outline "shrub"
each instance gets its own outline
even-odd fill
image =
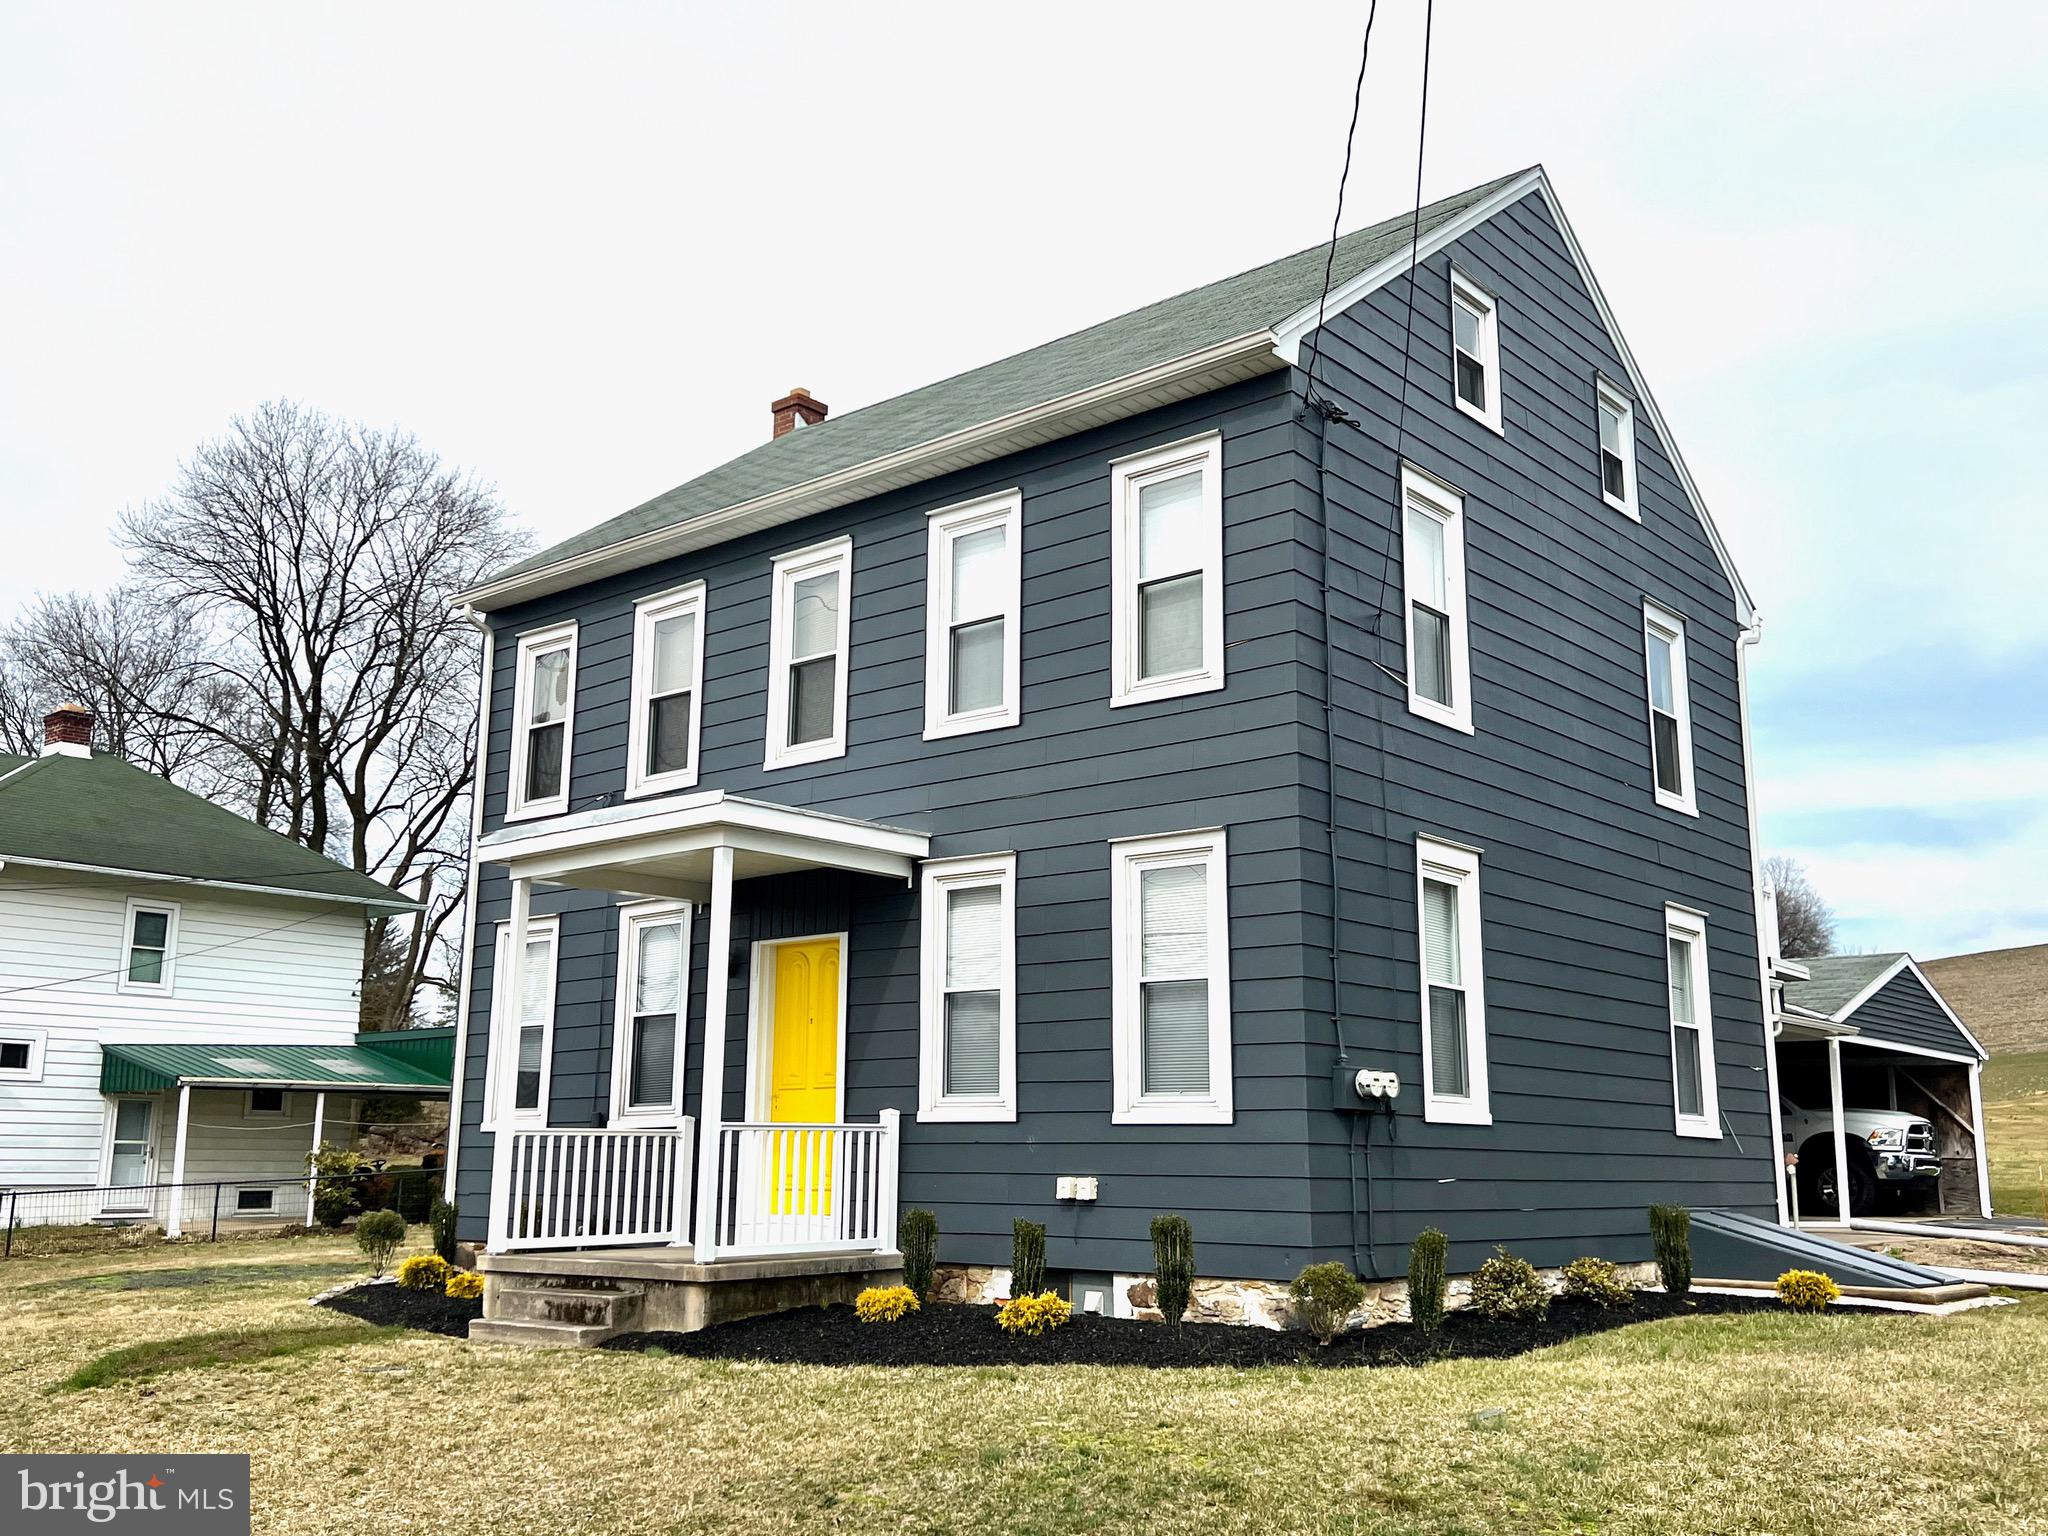
[[[1564,1296],[1589,1301],[1602,1308],[1615,1309],[1632,1305],[1634,1290],[1623,1278],[1614,1262],[1593,1255],[1571,1261],[1562,1270]]]
[[[1013,1224],[1013,1251],[1011,1271],[1011,1295],[1017,1299],[1045,1292],[1045,1245],[1046,1229],[1043,1224],[1018,1219]]]
[[[1683,1297],[1690,1290],[1692,1267],[1689,1245],[1690,1215],[1686,1207],[1674,1205],[1656,1205],[1648,1209],[1656,1261],[1662,1286],[1672,1297]]]
[[[1070,1304],[1054,1292],[1046,1291],[1036,1294],[1019,1294],[998,1308],[997,1319],[999,1326],[1009,1333],[1031,1336],[1041,1335],[1070,1321],[1072,1313]]]
[[[362,1208],[360,1187],[365,1161],[361,1154],[350,1148],[323,1142],[318,1150],[308,1155],[308,1169],[314,1180],[313,1219],[317,1224],[330,1230],[338,1228]]]
[[[396,1211],[382,1210],[366,1213],[358,1222],[356,1232],[358,1247],[370,1259],[372,1276],[381,1276],[386,1270],[395,1251],[404,1240],[408,1229],[404,1220]]]
[[[1472,1280],[1471,1296],[1474,1307],[1488,1320],[1524,1322],[1541,1320],[1547,1313],[1551,1294],[1529,1261],[1510,1254],[1501,1246],[1481,1267]]]
[[[1434,1332],[1441,1324],[1444,1315],[1447,1286],[1447,1237],[1439,1230],[1430,1227],[1418,1234],[1411,1248],[1408,1275],[1410,1316],[1418,1331],[1426,1335]]]
[[[428,1223],[435,1252],[447,1265],[454,1266],[457,1255],[457,1231],[458,1209],[455,1204],[436,1197],[429,1208]]]
[[[438,1255],[414,1255],[404,1260],[399,1266],[397,1273],[397,1284],[404,1289],[424,1292],[443,1290],[452,1271],[450,1265]]]
[[[482,1298],[485,1286],[484,1277],[477,1272],[457,1269],[450,1274],[445,1282],[444,1293],[449,1299],[472,1300]]]
[[[1296,1320],[1326,1346],[1343,1329],[1349,1317],[1362,1303],[1365,1293],[1364,1285],[1341,1263],[1327,1262],[1306,1266],[1290,1285],[1290,1298]]]
[[[1154,1280],[1157,1304],[1165,1320],[1174,1323],[1182,1321],[1190,1299],[1195,1272],[1194,1248],[1190,1223],[1178,1214],[1163,1214],[1153,1217],[1150,1228],[1155,1260]]]
[[[899,1248],[903,1256],[905,1281],[914,1296],[920,1297],[929,1294],[934,1272],[938,1231],[937,1217],[928,1210],[913,1208],[903,1215],[899,1228]]]
[[[920,1310],[920,1304],[916,1293],[907,1284],[885,1287],[868,1287],[859,1293],[855,1302],[856,1316],[861,1323],[894,1323],[910,1313]]]
[[[1840,1286],[1829,1276],[1821,1272],[1793,1269],[1780,1274],[1776,1282],[1776,1292],[1782,1303],[1793,1310],[1819,1312],[1841,1297]]]

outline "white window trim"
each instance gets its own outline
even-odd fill
[[[1486,1126],[1492,1124],[1486,1030],[1483,925],[1480,879],[1481,850],[1420,835],[1416,840],[1415,900],[1422,1100],[1425,1121]],[[1433,1088],[1431,1032],[1429,1026],[1428,979],[1423,931],[1425,878],[1455,885],[1459,903],[1460,971],[1464,983],[1469,1093],[1463,1096],[1439,1094]]]
[[[552,1049],[557,1008],[560,944],[559,917],[553,915],[528,918],[528,942],[544,938],[548,945],[547,1013],[543,1025],[540,1084],[536,1108],[525,1110],[511,1108],[511,1100],[516,1088],[518,1018],[508,1003],[507,978],[511,922],[502,921],[495,925],[490,1021],[485,1078],[487,1094],[485,1122],[480,1129],[493,1132],[507,1126],[545,1126],[551,1089]]]
[[[1478,421],[1497,434],[1504,435],[1502,411],[1503,386],[1499,353],[1499,306],[1495,297],[1452,266],[1450,274],[1453,307],[1460,300],[1479,312],[1479,358],[1489,386],[1487,409],[1481,410],[1467,402],[1457,388],[1456,361],[1458,351],[1454,312],[1452,320],[1450,358],[1453,402],[1460,411]]]
[[[1400,525],[1403,559],[1403,602],[1402,615],[1407,699],[1409,712],[1467,734],[1475,734],[1472,716],[1465,536],[1464,495],[1413,465],[1402,465],[1402,504]],[[1412,614],[1413,594],[1408,579],[1414,568],[1407,551],[1407,515],[1411,505],[1443,523],[1451,703],[1448,707],[1419,694],[1415,684]]]
[[[27,1064],[21,1068],[0,1068],[0,1083],[15,1082],[38,1082],[43,1078],[48,1034],[42,1030],[10,1025],[0,1030],[0,1043],[22,1044],[28,1047]]]
[[[930,740],[1019,725],[1020,721],[1021,541],[1021,492],[1014,490],[933,511],[928,515],[927,602],[924,739]],[[952,574],[951,545],[956,538],[992,527],[1004,529],[1007,570],[1001,615],[1004,627],[1003,688],[1001,704],[981,710],[949,714],[951,671],[950,625]]]
[[[276,1187],[268,1185],[260,1186],[241,1186],[236,1188],[236,1202],[233,1214],[274,1214],[276,1210]],[[242,1197],[248,1194],[258,1194],[265,1197],[265,1203],[259,1206],[246,1206],[242,1204]]]
[[[515,680],[507,799],[504,819],[508,822],[561,813],[568,808],[573,766],[573,741],[576,711],[579,625],[573,619],[519,635],[515,653]],[[564,720],[562,788],[557,795],[530,801],[525,798],[528,741],[530,726],[531,662],[535,656],[565,646],[568,652],[568,712]]]
[[[1596,377],[1595,451],[1602,497],[1606,504],[1640,523],[1637,460],[1634,431],[1635,415],[1633,400],[1602,377]],[[1626,496],[1617,499],[1606,491],[1604,467],[1599,464],[1599,455],[1603,452],[1598,433],[1598,412],[1601,405],[1613,409],[1620,415],[1620,434]]]
[[[128,994],[168,996],[174,994],[176,961],[182,905],[178,902],[130,898],[126,904],[123,932],[116,982],[117,991]],[[168,913],[165,939],[162,981],[154,983],[129,980],[129,971],[132,960],[137,914],[143,911]]]
[[[920,1057],[919,1122],[1014,1122],[1017,1118],[1016,1084],[1015,855],[1007,852],[924,861],[920,935]],[[993,1096],[947,1096],[944,1091],[944,1048],[946,923],[949,897],[954,891],[991,886],[1000,891],[998,1092]]]
[[[691,904],[662,901],[624,905],[620,908],[619,963],[613,1025],[611,1115],[614,1122],[673,1125],[680,1117],[686,1071],[692,948],[692,911]],[[681,921],[682,970],[671,1100],[667,1104],[634,1106],[630,1103],[633,996],[640,931],[650,923]]]
[[[242,1120],[249,1121],[283,1120],[288,1117],[290,1106],[290,1090],[279,1088],[275,1090],[280,1094],[280,1106],[276,1111],[257,1110],[254,1105],[256,1089],[244,1090],[243,1097]]]
[[[1674,905],[1665,906],[1665,1007],[1668,1037],[1667,1064],[1670,1071],[1675,1132],[1680,1136],[1717,1140],[1722,1138],[1718,1093],[1710,963],[1705,915],[1694,910]],[[1669,941],[1681,940],[1692,948],[1693,1010],[1700,1041],[1702,1114],[1696,1118],[1684,1115],[1679,1108],[1676,1057],[1677,1022],[1670,1010]]]
[[[635,605],[635,612],[626,796],[631,798],[693,787],[699,779],[706,623],[706,585],[701,579],[670,591],[640,599]],[[682,770],[650,774],[645,767],[654,672],[654,629],[660,621],[691,614],[696,617],[696,640],[690,684],[689,766]]]
[[[852,605],[853,545],[850,536],[841,537],[778,556],[773,560],[770,647],[764,768],[770,770],[845,756],[847,703],[850,692],[850,614]],[[789,594],[796,582],[834,569],[839,573],[840,601],[835,646],[837,668],[832,735],[822,740],[794,746],[788,744]]]
[[[1228,1125],[1234,1120],[1227,836],[1221,827],[1163,835],[1112,840],[1110,846],[1113,999],[1112,1006],[1113,1081],[1112,1124]],[[1206,864],[1211,967],[1208,1012],[1210,1036],[1210,1094],[1205,1100],[1179,1096],[1147,1098],[1139,1092],[1140,964],[1139,875],[1148,867],[1196,862]]]
[[[1646,722],[1649,732],[1651,785],[1658,805],[1691,816],[1698,816],[1688,678],[1688,662],[1685,621],[1679,616],[1647,600],[1643,604],[1643,646]],[[1679,762],[1683,793],[1673,795],[1657,783],[1653,694],[1650,665],[1650,636],[1659,632],[1670,644],[1672,653],[1673,703],[1677,717]]]
[[[1221,689],[1226,681],[1223,610],[1223,461],[1221,432],[1212,432],[1111,461],[1112,605],[1111,707],[1119,707]],[[1184,472],[1193,466],[1202,469],[1205,536],[1203,547],[1203,665],[1198,669],[1153,680],[1138,679],[1139,641],[1137,491],[1146,482]]]

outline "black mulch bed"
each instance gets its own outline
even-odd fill
[[[482,1299],[452,1299],[438,1291],[410,1291],[391,1283],[361,1286],[322,1300],[318,1304],[374,1324],[399,1326],[460,1338],[466,1337],[470,1323],[482,1316]]]
[[[1078,1364],[1161,1367],[1396,1366],[1450,1358],[1503,1358],[1634,1323],[1671,1317],[1781,1310],[1774,1296],[1697,1295],[1675,1303],[1661,1293],[1640,1293],[1629,1308],[1606,1310],[1575,1300],[1556,1300],[1541,1323],[1488,1322],[1465,1310],[1450,1314],[1434,1338],[1426,1340],[1407,1323],[1354,1331],[1322,1349],[1305,1333],[1218,1324],[1165,1324],[1083,1315],[1039,1338],[1013,1338],[998,1327],[992,1307],[934,1303],[894,1324],[861,1324],[850,1306],[809,1308],[733,1322],[691,1333],[651,1332],[620,1334],[601,1345],[608,1350],[642,1351],[655,1347],[679,1356],[801,1364],[901,1366],[1039,1365]]]

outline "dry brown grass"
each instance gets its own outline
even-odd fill
[[[0,1267],[0,1443],[10,1450],[250,1451],[257,1531],[295,1533],[588,1533],[974,1530],[1020,1536],[1090,1530],[1617,1533],[1974,1533],[2048,1531],[2048,1301],[1942,1319],[1860,1316],[1712,1318],[1638,1326],[1511,1362],[1457,1362],[1403,1371],[855,1370],[727,1364],[591,1352],[537,1354],[416,1335],[62,1395],[48,1389],[90,1356],[128,1343],[223,1328],[305,1327],[330,1317],[303,1304],[322,1279],[293,1280],[275,1267],[285,1253],[318,1270],[350,1257],[346,1243],[312,1239],[224,1252],[53,1258]],[[78,1284],[111,1268],[217,1263],[248,1268],[199,1286]],[[1472,1414],[1506,1407],[1503,1428],[1473,1428]]]
[[[2048,945],[2033,945],[1925,961],[1920,967],[1981,1043],[1993,1056],[2048,1050]]]

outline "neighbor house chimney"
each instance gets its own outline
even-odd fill
[[[789,394],[773,403],[773,437],[778,438],[803,426],[815,425],[825,419],[829,406],[813,398],[807,389],[798,387],[791,390]]]
[[[77,703],[65,703],[44,718],[44,755],[55,753],[84,756],[89,754],[95,717],[92,711]]]

